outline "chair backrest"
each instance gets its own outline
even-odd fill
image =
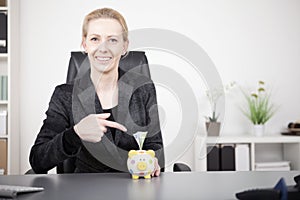
[[[140,51],[129,51],[126,55],[121,57],[119,65],[120,68],[125,71],[133,70],[134,72],[139,73],[148,77],[151,78],[150,73],[148,62],[147,58],[144,52]],[[71,52],[71,55],[69,63],[66,82],[69,83],[73,83],[81,66],[86,63],[85,62],[89,63],[89,60],[86,53],[82,52]],[[75,167],[75,158],[69,158],[63,162],[58,165],[57,166],[57,172],[58,174],[63,173],[74,173]]]
[[[120,68],[125,71],[133,70],[134,72],[139,73],[148,77],[151,78],[150,73],[147,57],[146,58],[145,52],[139,51],[129,51],[126,55],[121,57],[119,65]],[[86,53],[82,52],[71,52],[71,55],[67,74],[67,78],[66,82],[71,84],[74,80],[82,64],[89,63],[89,60]]]

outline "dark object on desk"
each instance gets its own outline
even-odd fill
[[[296,184],[295,186],[287,186],[283,178],[281,178],[275,186],[274,188],[266,188],[247,190],[242,192],[236,193],[236,197],[241,200],[299,200],[300,198],[300,175],[294,177]]]
[[[294,178],[295,183],[296,181],[296,186],[295,186],[300,192],[300,175],[299,175],[295,177]]]
[[[255,190],[250,190],[241,192],[236,194],[236,197],[241,200],[281,200],[280,197],[280,192],[279,190],[269,189],[253,189]]]
[[[31,187],[25,186],[7,185],[0,185],[0,197],[13,198],[17,197],[18,194],[28,193],[33,192],[37,192],[42,191],[45,189],[42,187]]]

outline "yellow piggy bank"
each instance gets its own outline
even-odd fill
[[[154,172],[155,168],[155,152],[152,150],[130,150],[128,154],[127,165],[128,169],[132,176],[132,179],[138,179],[139,177],[143,177],[146,179],[151,178],[151,174]]]

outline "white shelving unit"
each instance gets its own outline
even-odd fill
[[[264,136],[260,137],[254,136],[225,136],[217,137],[197,136],[195,143],[195,167],[196,171],[207,171],[207,162],[206,158],[207,152],[207,147],[216,144],[245,144],[249,145],[250,151],[250,170],[255,170],[255,162],[263,162],[290,161],[291,166],[291,170],[300,170],[300,136],[279,136]]]
[[[7,11],[8,9],[8,7],[6,6],[0,6],[0,10],[3,11]]]
[[[8,81],[7,100],[0,100],[0,110],[7,110],[7,132],[5,135],[1,135],[0,138],[6,140],[7,148],[7,170],[4,174],[19,174],[19,132],[20,134],[19,127],[19,63],[20,65],[19,58],[20,60],[19,51],[19,0],[6,0],[6,5],[0,5],[0,12],[7,12],[7,53],[0,53],[0,71],[1,75],[7,75]]]

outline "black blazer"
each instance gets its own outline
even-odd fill
[[[124,125],[129,130],[125,133],[117,129],[115,133],[115,139],[113,139],[110,129],[105,133],[100,142],[94,143],[83,141],[82,142],[72,127],[88,114],[103,113],[102,107],[96,94],[94,86],[90,78],[90,70],[88,70],[80,77],[75,80],[73,84],[63,84],[56,87],[49,104],[45,119],[30,153],[30,164],[35,173],[45,173],[66,159],[72,157],[76,157],[76,167],[75,172],[98,172],[127,171],[127,166],[126,164],[128,151],[132,149],[139,149],[137,143],[132,135],[138,131],[148,131],[143,147],[143,149],[151,149],[155,150],[160,166],[164,168],[164,159],[163,142],[159,122],[157,106],[156,92],[153,82],[148,78],[142,75],[132,72],[125,72],[119,69],[119,78],[118,83],[119,89],[118,104],[117,111],[113,113],[115,121]]]

